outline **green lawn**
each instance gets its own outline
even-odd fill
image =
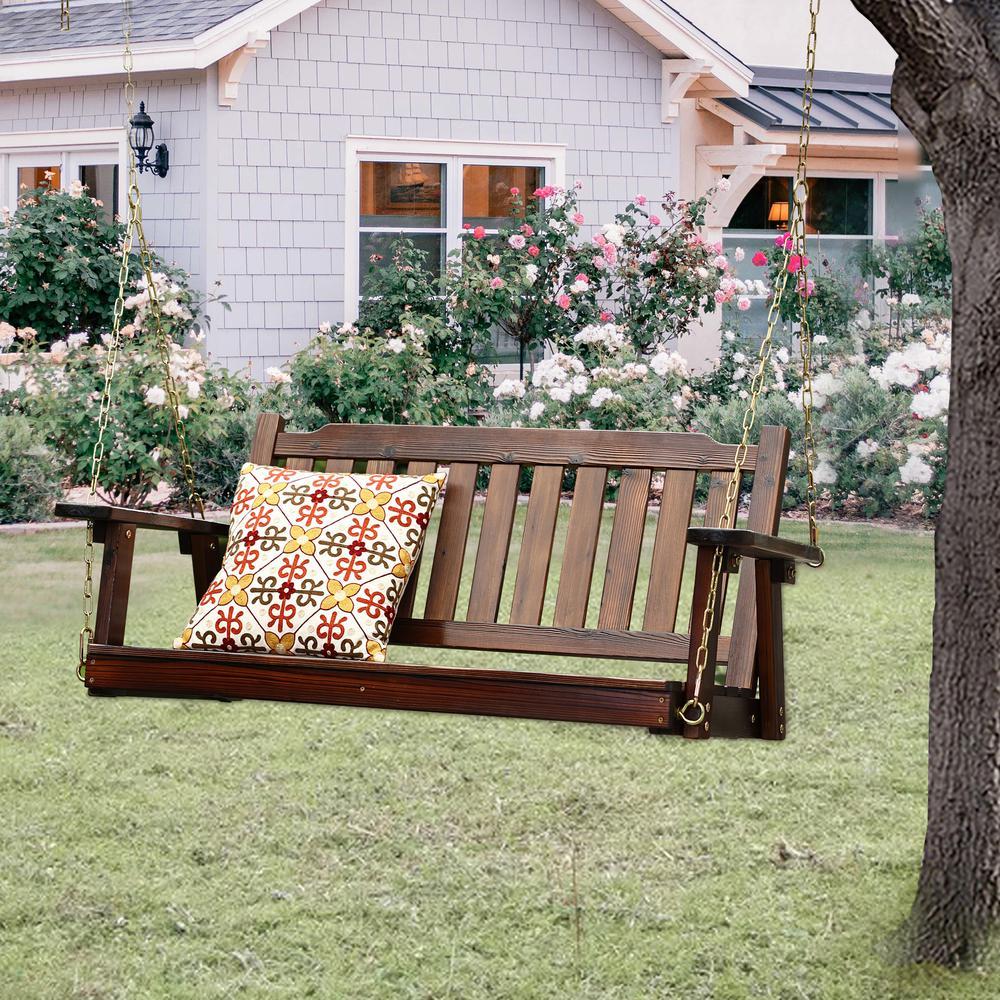
[[[925,810],[925,737],[932,600],[932,538],[926,535],[836,525],[827,531],[828,564],[787,592],[790,737],[784,744],[666,739],[629,729],[256,703],[230,704],[87,698],[73,674],[79,614],[81,531],[0,537],[4,590],[0,619],[9,640],[0,696],[0,995],[5,1000],[128,998],[198,1000],[227,997],[412,998],[714,998],[962,1000],[997,996],[1000,978],[910,970],[894,965],[891,936],[906,914],[917,874]],[[190,612],[189,571],[166,537],[147,534],[140,543],[130,641],[165,644]]]

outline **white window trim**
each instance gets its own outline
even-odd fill
[[[346,140],[345,171],[344,309],[345,321],[352,322],[358,317],[360,272],[357,246],[360,238],[360,163],[371,159],[402,162],[412,160],[447,163],[455,162],[543,166],[546,170],[546,184],[565,187],[566,165],[566,149],[564,145],[535,143],[421,139],[386,137],[348,136]],[[459,239],[453,220],[462,218],[462,189],[460,174],[458,180],[449,176],[446,180],[446,254],[459,246]],[[427,231],[441,233],[441,228]]]
[[[123,127],[110,128],[63,130],[39,132],[14,132],[0,134],[0,202],[13,210],[17,200],[17,168],[21,166],[50,164],[29,162],[36,156],[50,159],[58,154],[62,189],[67,191],[72,181],[70,176],[72,163],[79,162],[79,154],[90,154],[111,157],[102,161],[116,163],[119,167],[119,201],[121,205],[128,165],[127,133]]]

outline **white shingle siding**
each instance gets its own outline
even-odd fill
[[[205,84],[200,75],[140,81],[137,87],[138,99],[145,100],[154,120],[157,141],[166,140],[170,154],[170,171],[163,179],[144,174],[141,181],[145,230],[150,241],[166,261],[175,262],[192,273],[197,284],[204,286],[202,205],[203,201],[202,136]],[[30,132],[117,127],[122,125],[125,115],[121,81],[82,80],[67,90],[65,85],[5,85],[0,91],[0,132]],[[124,212],[127,193],[123,181],[119,209]]]
[[[259,376],[307,342],[320,322],[343,317],[345,136],[354,135],[565,144],[567,181],[583,180],[587,220],[606,221],[638,191],[654,197],[677,183],[671,128],[660,121],[661,54],[592,0],[327,0],[271,32],[270,44],[249,61],[233,108],[218,108],[215,75],[140,81],[138,88],[172,154],[168,178],[142,178],[148,232],[162,254],[192,270],[201,281],[219,279],[232,311],[217,314],[209,342],[212,353]],[[123,118],[120,81],[88,82],[76,88],[21,85],[0,91],[0,131],[118,126]]]

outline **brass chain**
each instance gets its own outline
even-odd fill
[[[798,287],[800,323],[799,344],[802,372],[801,396],[804,426],[803,437],[807,476],[806,494],[810,544],[817,548],[819,544],[819,531],[816,514],[817,492],[814,475],[816,448],[812,422],[814,402],[812,375],[812,357],[813,343],[807,305],[810,294],[806,250],[806,203],[808,196],[807,171],[816,56],[816,22],[822,0],[810,0],[811,27],[807,47],[806,77],[803,89],[802,116],[799,137],[799,148],[794,195],[796,208],[793,214],[793,238],[795,250],[802,262]]]
[[[60,27],[61,32],[70,30],[70,0],[61,0]]]
[[[176,385],[170,365],[170,341],[162,325],[162,316],[152,270],[152,254],[144,235],[137,164],[134,152],[129,147],[128,180],[128,218],[122,248],[112,326],[107,348],[96,439],[91,460],[90,499],[97,495],[105,451],[105,437],[110,418],[114,380],[121,348],[123,320],[128,289],[132,251],[138,236],[140,263],[146,279],[151,314],[165,375],[164,380],[179,445],[191,512],[204,515],[203,501],[196,490]],[[83,592],[83,624],[79,637],[78,677],[83,681],[89,644],[93,637],[94,522],[88,520],[85,543],[85,578]],[[124,40],[123,66],[126,76],[124,91],[127,119],[133,116],[135,107],[134,60],[131,44],[132,21],[130,0],[123,0],[122,25]]]
[[[728,484],[725,505],[718,527],[729,528],[736,514],[743,470],[771,355],[774,331],[780,319],[780,309],[790,278],[789,264],[793,250],[804,260],[805,243],[806,165],[810,135],[817,35],[817,22],[821,0],[810,0],[810,27],[807,45],[806,79],[803,91],[798,163],[793,190],[794,207],[790,233],[793,239],[784,241],[781,263],[781,276],[775,287],[768,313],[767,330],[760,346],[742,427],[742,437],[736,451],[733,471]],[[695,661],[696,678],[692,696],[676,713],[686,725],[697,726],[705,721],[707,709],[700,699],[703,675],[707,667],[710,636],[715,624],[715,611],[724,558],[724,546],[717,546],[713,555],[709,593],[702,618],[701,638]],[[800,350],[803,362],[803,402],[806,431],[806,447],[809,491],[810,533],[812,544],[817,545],[818,531],[815,521],[812,420],[811,335],[807,317],[807,277],[804,269],[800,267],[800,310],[803,322],[800,334]]]

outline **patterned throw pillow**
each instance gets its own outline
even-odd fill
[[[232,524],[223,565],[175,644],[175,648],[284,653],[296,655],[383,660],[391,626],[412,569],[422,546],[428,521],[447,474],[441,472],[421,477],[387,474],[321,473],[247,464],[242,469],[232,508]]]

